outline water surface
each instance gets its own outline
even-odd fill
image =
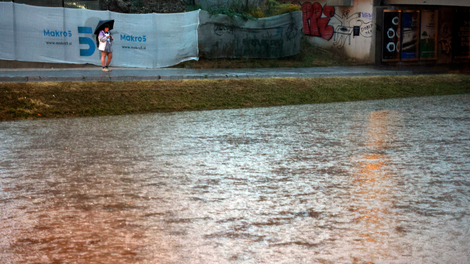
[[[470,95],[449,96],[264,108],[106,117],[0,122],[0,263],[368,263],[470,263]]]

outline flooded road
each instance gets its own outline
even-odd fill
[[[470,263],[470,95],[454,96],[232,110],[11,122],[0,122],[0,263],[348,263]]]

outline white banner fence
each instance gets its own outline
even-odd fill
[[[113,59],[111,65],[125,67],[133,67],[152,68],[172,66],[187,60],[198,60],[198,37],[199,11],[167,14],[124,14],[107,11],[97,11],[82,9],[39,7],[0,1],[0,60],[9,60],[56,63],[88,64],[101,65],[99,52],[93,32],[99,20],[115,19],[114,27],[112,31],[114,40],[113,49]]]

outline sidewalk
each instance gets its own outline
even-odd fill
[[[259,78],[286,77],[294,77],[299,78],[306,77],[365,76],[404,75],[411,75],[414,71],[397,69],[381,69],[365,66],[367,67],[326,67],[304,68],[285,68],[241,69],[186,69],[174,68],[152,69],[128,68],[114,68],[109,72],[102,72],[101,67],[91,68],[40,69],[0,69],[0,82],[38,82],[55,81],[59,82],[82,81],[122,81],[145,80],[172,80],[195,79],[216,79]]]
[[[299,68],[264,68],[242,69],[194,69],[172,68],[152,69],[111,67],[112,71],[108,72],[103,72],[99,66],[93,67],[62,68],[58,69],[30,68],[18,68],[12,69],[4,68],[0,68],[0,82],[45,82],[49,81],[58,82],[83,81],[121,81],[154,80],[173,80],[196,79],[222,79],[255,78],[292,77],[298,78],[333,77],[387,76],[422,74],[465,73],[470,74],[470,66],[467,64],[460,65],[442,66],[443,65],[433,66],[414,65],[410,66],[385,66],[379,67],[375,66],[327,67]]]

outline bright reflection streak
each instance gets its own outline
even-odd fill
[[[391,111],[377,111],[369,113],[366,131],[366,145],[369,151],[358,158],[359,159],[354,181],[356,185],[355,198],[359,200],[362,206],[358,207],[356,211],[360,216],[355,219],[356,223],[362,226],[362,231],[358,236],[364,249],[369,252],[370,259],[364,259],[364,261],[376,261],[382,258],[391,258],[387,247],[390,234],[393,230],[391,225],[390,208],[390,201],[393,195],[390,191],[390,187],[393,183],[389,175],[388,167],[389,159],[383,150],[387,148],[389,140],[393,135],[389,127],[394,125],[398,118],[399,113]]]

